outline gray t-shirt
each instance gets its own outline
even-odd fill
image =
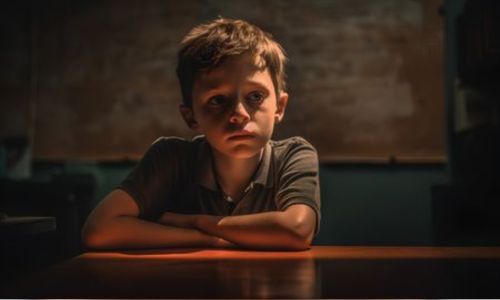
[[[269,211],[282,211],[291,205],[300,203],[308,205],[315,211],[317,219],[316,234],[319,230],[320,218],[320,194],[317,153],[314,147],[301,137],[294,137],[279,141],[269,141],[265,146],[261,161],[248,186],[243,197],[237,203],[229,201],[219,188],[214,176],[211,151],[211,147],[204,136],[197,136],[191,141],[175,137],[161,137],[152,144],[140,161],[126,178],[117,188],[124,190],[136,201],[140,211],[139,217],[148,220],[156,220],[166,211],[187,214],[206,214],[224,216],[250,214]]]

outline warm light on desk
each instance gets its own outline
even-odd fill
[[[175,260],[179,259],[186,260],[215,260],[222,259],[226,260],[237,259],[237,260],[244,259],[248,260],[257,259],[259,260],[264,259],[278,260],[287,259],[311,259],[315,256],[310,250],[302,251],[259,251],[239,250],[203,249],[165,249],[163,250],[132,250],[122,251],[100,252],[88,252],[78,257],[78,258],[89,259],[150,259]]]
[[[176,249],[134,250],[102,252],[89,252],[77,257],[88,259],[156,259],[175,260],[179,259],[188,260],[213,260],[222,259],[226,260],[237,259],[256,260],[309,259],[387,259],[406,258],[421,259],[444,258],[451,259],[455,258],[459,259],[468,258],[500,258],[500,247],[367,247],[345,246],[314,246],[313,249],[302,251],[257,251],[230,249],[225,250],[219,249]]]
[[[500,276],[500,247],[365,247],[343,246],[314,246],[310,250],[293,252],[275,251],[255,251],[236,249],[168,249],[98,252],[89,252],[52,267],[40,273],[16,282],[5,285],[0,298],[406,298],[498,298],[500,294],[499,280]]]

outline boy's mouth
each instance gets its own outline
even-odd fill
[[[228,137],[228,140],[232,140],[247,139],[254,138],[255,136],[256,135],[252,132],[247,130],[238,130],[234,132]]]

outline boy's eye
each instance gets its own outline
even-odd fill
[[[217,96],[212,97],[208,100],[208,104],[214,106],[221,106],[226,104],[227,103],[227,99],[226,97],[221,95],[217,95]]]
[[[265,93],[258,91],[256,91],[251,93],[246,97],[249,102],[254,103],[259,103],[263,101],[265,99],[266,95]]]

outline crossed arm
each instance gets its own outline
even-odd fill
[[[315,213],[309,206],[301,204],[290,205],[285,211],[268,212],[238,216],[229,216],[225,217],[205,215],[185,215],[166,212],[155,222],[149,222],[138,218],[139,208],[129,194],[121,190],[114,190],[99,204],[89,216],[82,232],[82,239],[85,245],[91,248],[107,249],[112,248],[195,247],[241,247],[261,249],[300,250],[307,249],[311,243],[316,223]]]

